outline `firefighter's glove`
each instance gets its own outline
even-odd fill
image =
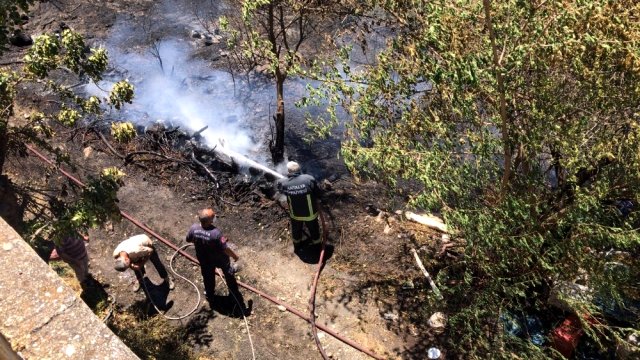
[[[243,264],[241,260],[237,260],[239,261],[236,261],[231,264],[230,265],[230,270],[229,270],[231,274],[235,274],[239,272],[244,268]]]

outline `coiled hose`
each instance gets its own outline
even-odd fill
[[[190,280],[176,272],[173,266],[173,262],[176,256],[181,251],[192,245],[193,244],[186,244],[175,251],[171,258],[169,263],[169,267],[174,274],[178,277],[184,280],[193,286],[196,291],[197,295],[197,301],[193,309],[183,315],[174,317],[175,316],[169,316],[162,312],[154,302],[147,287],[145,282],[143,280],[142,282],[145,291],[151,303],[158,313],[165,318],[171,320],[180,320],[185,318],[191,315],[197,310],[200,305],[201,298],[201,294],[196,284]]]

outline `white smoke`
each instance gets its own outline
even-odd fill
[[[252,140],[247,125],[247,111],[234,96],[233,79],[229,73],[211,69],[204,61],[192,59],[193,46],[186,42],[175,40],[165,40],[157,43],[155,48],[143,48],[136,51],[124,50],[109,46],[108,50],[111,64],[117,69],[116,74],[127,77],[135,88],[135,96],[133,104],[127,104],[122,113],[123,119],[143,126],[158,121],[180,127],[185,130],[196,131],[209,126],[201,135],[207,145],[211,147],[224,147],[240,154],[251,154],[255,156],[260,146]],[[104,96],[104,90],[109,90],[114,83],[105,81],[97,85],[87,86],[87,92]]]
[[[109,54],[110,63],[115,69],[98,85],[91,84],[86,87],[86,92],[103,98],[116,81],[126,77],[135,87],[135,97],[132,104],[128,104],[120,111],[114,114],[113,120],[130,121],[143,127],[158,122],[194,132],[208,126],[201,136],[207,145],[233,158],[240,166],[259,167],[277,177],[286,172],[284,164],[276,164],[277,172],[266,168],[270,163],[266,140],[273,136],[272,117],[276,107],[275,87],[259,73],[236,75],[235,79],[227,72],[214,69],[227,63],[227,59],[220,57],[219,46],[203,47],[202,40],[196,40],[191,36],[193,31],[207,33],[200,22],[189,12],[171,0],[160,0],[154,10],[143,18],[149,21],[141,24],[138,18],[124,18],[112,27],[110,36],[105,45]],[[305,89],[307,81],[290,77],[285,86],[285,95],[287,107],[287,129],[301,129],[304,125],[304,114],[293,106],[301,97],[308,95]],[[214,2],[197,5],[201,9],[212,9]],[[214,64],[209,61],[217,57],[220,63]],[[208,60],[197,60],[193,54]],[[300,160],[294,151],[292,159]],[[153,39],[165,39],[154,43]],[[219,8],[224,2],[216,3]],[[214,12],[221,10],[215,7]]]

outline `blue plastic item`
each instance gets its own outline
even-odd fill
[[[503,325],[505,332],[510,335],[522,338],[528,338],[534,344],[538,346],[542,346],[546,340],[542,323],[538,317],[533,315],[526,315],[526,317],[516,316],[509,312],[506,311],[501,313],[499,318]]]
[[[509,334],[515,336],[519,337],[525,334],[521,323],[519,319],[515,316],[509,312],[506,311],[501,313],[499,319],[503,323],[504,331]]]
[[[546,339],[543,326],[539,318],[535,316],[529,315],[526,318],[526,324],[527,332],[529,336],[532,343],[538,346],[542,346]]]

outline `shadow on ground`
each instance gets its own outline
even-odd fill
[[[301,261],[307,264],[316,264],[319,262],[322,249],[320,245],[307,245],[295,249],[294,252],[298,257]],[[326,244],[324,251],[324,255],[323,259],[325,263],[333,256],[334,248],[333,244]]]
[[[247,306],[249,310],[244,315],[241,308],[237,301],[230,295],[214,295],[213,300],[213,304],[210,305],[211,310],[221,315],[230,317],[235,318],[241,318],[245,315],[249,315],[251,308],[252,310],[253,301],[249,299]]]
[[[189,341],[198,347],[207,347],[213,342],[213,335],[208,330],[208,323],[216,316],[206,304],[196,313],[192,316],[186,325],[185,328],[188,334]]]

